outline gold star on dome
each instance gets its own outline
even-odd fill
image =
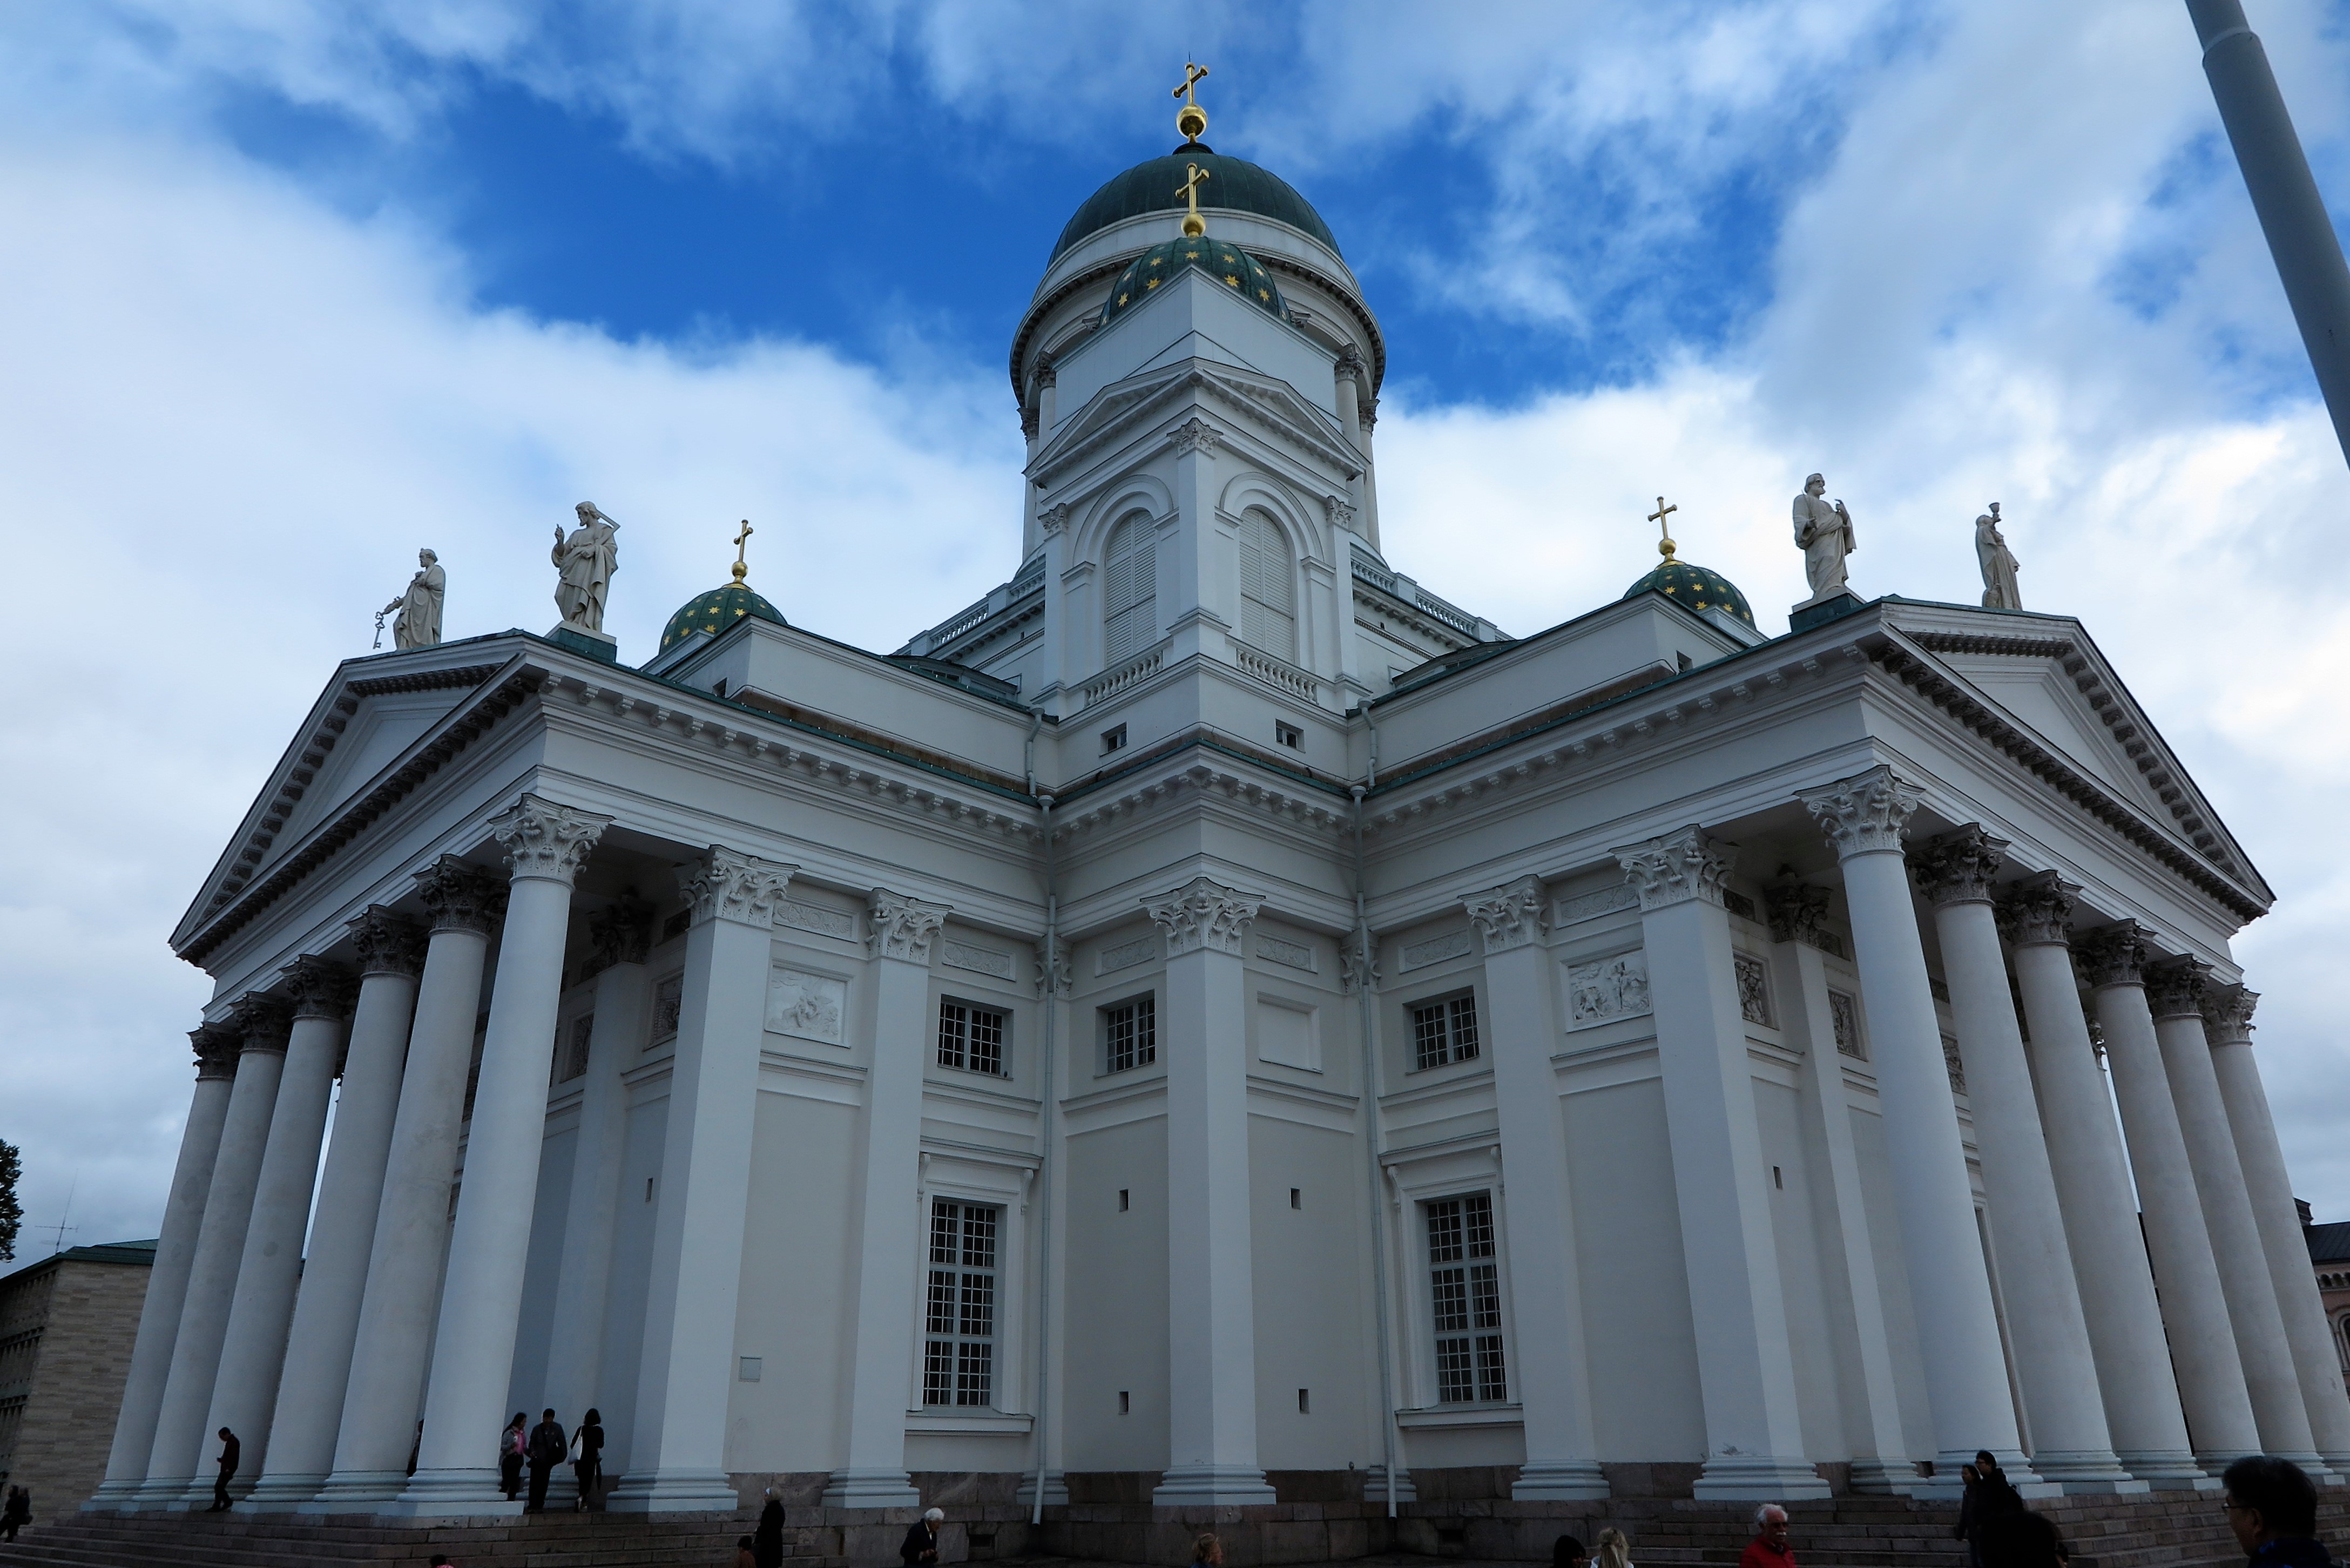
[[[1122,306],[1128,303],[1130,296],[1128,294],[1121,293],[1118,297],[1118,303]]]
[[[1222,280],[1230,286],[1238,287],[1238,278],[1234,275],[1227,274]]]
[[[1152,278],[1146,281],[1146,289],[1154,289],[1159,286],[1161,280],[1156,278]]]

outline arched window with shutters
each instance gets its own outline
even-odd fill
[[[1268,514],[1253,508],[1243,514],[1238,540],[1242,595],[1242,639],[1247,643],[1284,660],[1296,659],[1296,624],[1294,562],[1285,534]]]
[[[1112,534],[1104,568],[1105,665],[1114,665],[1150,647],[1158,639],[1156,603],[1156,555],[1153,524],[1147,515],[1137,514],[1122,521]]]

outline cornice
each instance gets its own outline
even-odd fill
[[[1160,379],[1139,385],[1105,389],[1096,419],[1086,428],[1072,427],[1044,448],[1029,466],[1029,479],[1040,491],[1048,489],[1084,462],[1149,427],[1169,405],[1180,404],[1193,393],[1213,392],[1220,403],[1244,422],[1294,443],[1350,481],[1361,473],[1361,455],[1311,421],[1320,412],[1293,394],[1255,388],[1238,376],[1220,373],[1195,364],[1187,369],[1162,373]],[[1276,405],[1275,397],[1298,411],[1290,413]],[[1219,439],[1229,443],[1232,431],[1218,431]]]
[[[1130,769],[1121,774],[1117,785],[1083,809],[1065,812],[1055,805],[1055,842],[1065,844],[1188,795],[1220,796],[1230,802],[1334,837],[1351,826],[1352,814],[1332,785],[1326,791],[1284,786],[1288,781],[1271,783],[1241,771],[1224,760],[1232,753],[1203,735],[1193,735],[1174,750],[1191,756],[1179,763],[1175,755],[1162,756],[1162,766]]]

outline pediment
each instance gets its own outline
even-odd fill
[[[1201,360],[1192,360],[1132,378],[1105,389],[1045,445],[1029,468],[1030,478],[1046,489],[1079,464],[1127,441],[1184,404],[1200,403],[1217,409],[1260,437],[1323,463],[1351,480],[1360,472],[1359,459],[1333,420],[1282,381]]]

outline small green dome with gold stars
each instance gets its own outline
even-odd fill
[[[1721,608],[1752,628],[1755,622],[1745,597],[1728,579],[1706,568],[1669,557],[1663,564],[1627,588],[1622,597],[1628,600],[1648,591],[1659,592],[1693,609]]]
[[[672,616],[661,634],[659,649],[663,652],[691,635],[700,632],[716,634],[747,615],[778,625],[789,625],[784,617],[764,597],[739,581],[694,597]]]
[[[1280,319],[1288,319],[1287,308],[1270,274],[1259,262],[1233,244],[1210,235],[1188,236],[1151,246],[1133,260],[1113,284],[1102,317],[1105,325],[1134,306],[1185,268],[1195,268]]]

